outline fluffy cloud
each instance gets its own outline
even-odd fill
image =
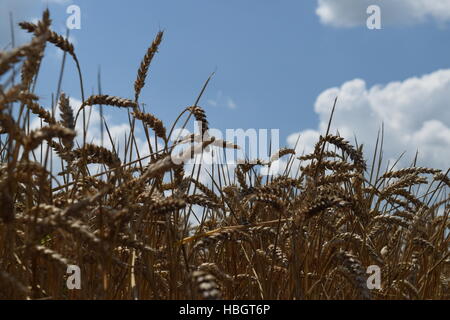
[[[435,20],[439,23],[444,23],[450,21],[450,1],[446,0],[373,0],[318,0],[318,6],[315,13],[320,17],[320,21],[324,24],[339,27],[351,27],[361,25],[365,25],[368,16],[366,12],[369,5],[379,5],[382,13],[382,20],[383,24],[414,24],[423,22],[429,19]]]
[[[101,140],[101,124],[102,120],[99,113],[98,108],[93,107],[91,108],[88,107],[85,109],[86,113],[87,133],[86,138],[86,142],[104,146],[109,149],[112,149],[112,145],[105,128],[104,130],[103,143]],[[107,116],[106,120],[108,124],[108,128],[113,142],[123,146],[125,134],[130,134],[130,127],[128,123],[111,124]],[[78,144],[82,144],[83,136],[82,138],[83,127],[81,114],[76,124],[77,140]],[[81,105],[81,101],[71,97],[70,100],[70,104],[75,114]],[[31,129],[39,129],[41,126],[41,121],[36,115],[30,125]],[[55,115],[57,121],[61,120],[59,108],[57,109]],[[144,145],[144,141],[138,137],[136,142],[140,145]],[[137,126],[136,130],[138,134],[140,129]]]
[[[437,71],[419,78],[415,77],[401,82],[392,82],[384,86],[378,85],[368,88],[364,80],[357,79],[344,83],[341,87],[328,89],[321,93],[315,102],[315,111],[319,116],[320,121],[317,130],[307,130],[293,134],[288,137],[288,144],[294,147],[296,140],[300,136],[296,149],[299,153],[311,151],[320,133],[325,133],[334,99],[338,96],[338,101],[332,124],[332,133],[338,132],[349,141],[354,142],[356,137],[359,144],[363,143],[366,157],[372,157],[378,131],[384,123],[384,159],[397,159],[403,151],[408,151],[400,162],[400,166],[409,166],[417,150],[419,165],[448,169],[450,164],[450,69]]]
[[[87,129],[86,142],[98,145],[102,145],[109,150],[113,150],[112,139],[114,147],[123,161],[129,161],[129,154],[126,160],[123,157],[123,152],[126,142],[125,137],[129,137],[131,131],[129,122],[115,123],[111,117],[105,116],[111,138],[111,141],[105,127],[104,132],[103,143],[101,139],[101,124],[102,120],[97,106],[86,109],[86,120],[88,125]],[[137,125],[134,130],[137,147],[141,158],[150,155],[150,149],[146,138],[140,125]],[[83,142],[83,127],[81,113],[75,128],[77,133],[76,140],[76,145],[81,146]],[[52,159],[52,167],[55,172],[60,172],[61,168],[61,163],[56,153],[49,149]],[[47,143],[43,143],[44,148],[38,148],[34,149],[34,154],[39,162],[41,158],[41,151],[43,159],[47,151]],[[31,130],[39,129],[42,125],[40,117],[33,116],[30,126]],[[81,105],[81,101],[70,97],[70,104],[75,114]],[[94,174],[103,170],[102,166],[94,164],[89,167]],[[59,108],[54,115],[57,121],[61,120]],[[153,151],[156,151],[154,140],[154,136],[150,136]],[[134,147],[133,155],[131,160],[137,160],[137,155]],[[142,164],[147,165],[149,158],[142,159]],[[158,148],[161,149],[162,145],[158,144]],[[47,162],[47,166],[50,167],[50,162]]]

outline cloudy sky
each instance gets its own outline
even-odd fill
[[[183,108],[193,103],[203,83],[212,71],[216,73],[200,104],[206,110],[211,126],[222,130],[229,128],[280,128],[280,144],[293,146],[299,134],[298,153],[310,150],[320,133],[324,132],[334,99],[339,97],[332,128],[353,142],[355,135],[368,152],[373,149],[378,129],[385,124],[385,159],[394,159],[407,150],[402,165],[408,165],[418,149],[419,165],[449,168],[450,154],[450,0],[310,0],[306,1],[232,0],[223,1],[199,0],[131,0],[127,1],[95,0],[0,0],[0,49],[11,46],[10,11],[15,23],[24,19],[37,19],[46,5],[50,7],[55,31],[65,34],[66,8],[73,3],[81,8],[81,30],[71,30],[70,37],[74,43],[84,73],[85,91],[89,94],[97,92],[97,71],[101,69],[103,93],[132,98],[137,69],[146,49],[159,29],[165,29],[165,37],[158,56],[154,59],[149,78],[141,96],[146,108],[159,117],[167,124],[172,122]],[[37,91],[45,103],[50,104],[52,93],[56,91],[61,58],[56,49],[49,47],[47,58],[44,62]],[[75,100],[81,99],[74,64],[68,59],[62,88]],[[107,118],[117,136],[123,136],[127,129],[125,112],[108,109]],[[366,25],[367,9],[371,4],[381,7],[381,30],[369,30]],[[28,39],[26,34],[15,28],[15,45],[23,43]]]

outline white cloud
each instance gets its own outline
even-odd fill
[[[207,99],[207,102],[210,106],[217,107],[218,104],[216,100],[209,99],[208,101]]]
[[[385,131],[384,142],[384,159],[395,159],[404,151],[408,151],[400,162],[400,166],[409,166],[417,150],[419,151],[418,165],[448,169],[450,164],[450,69],[436,71],[418,78],[414,77],[401,82],[392,82],[384,86],[376,85],[368,89],[364,80],[357,79],[344,83],[341,87],[328,89],[321,93],[315,102],[315,111],[319,116],[319,124],[317,130],[305,130],[301,132],[295,133],[288,137],[288,144],[294,146],[296,139],[300,133],[299,144],[297,148],[298,153],[311,151],[320,133],[325,133],[334,99],[338,96],[338,101],[331,128],[332,134],[339,130],[339,134],[353,143],[356,136],[359,144],[363,143],[366,157],[371,157],[375,145],[377,133],[383,122]]]
[[[227,103],[228,104],[226,104],[228,108],[233,109],[235,109],[237,106],[233,99],[232,99],[229,97],[228,96]]]
[[[208,105],[209,105],[213,107],[225,107],[231,109],[236,109],[237,105],[235,101],[229,96],[224,95],[222,91],[218,91],[215,98],[211,98],[207,100]]]
[[[88,121],[88,128],[86,138],[86,143],[92,143],[96,145],[101,145],[110,150],[114,149],[105,127],[104,132],[103,144],[101,138],[101,117],[97,106],[86,108],[86,121]],[[125,135],[129,136],[131,130],[128,122],[124,123],[113,123],[111,118],[106,115],[106,120],[111,138],[115,147],[123,161],[123,150],[126,142]],[[144,157],[150,154],[150,149],[142,131],[139,126],[135,126],[135,138],[140,157]],[[83,143],[83,128],[81,112],[75,127],[77,134],[75,148]],[[39,129],[41,125],[47,125],[41,122],[41,119],[34,115],[29,126],[31,130]],[[52,150],[52,165],[55,172],[59,172],[61,168],[61,164],[59,158]],[[81,105],[81,101],[71,97],[70,104],[75,114]],[[34,153],[38,161],[41,157],[41,148],[35,148]],[[57,121],[61,120],[59,109],[56,109],[55,118]],[[92,165],[93,173],[101,169],[102,166]],[[150,139],[154,152],[155,150],[154,137],[150,135]],[[44,157],[47,149],[47,143],[44,143],[43,153]],[[147,164],[149,159],[147,158],[141,161],[143,165]],[[137,159],[137,155],[134,150],[132,160]],[[130,161],[128,155],[126,161]]]
[[[301,133],[295,133],[290,135],[287,140],[288,144],[294,148],[295,147],[296,152],[300,154],[306,154],[311,153],[314,149],[314,145],[318,140],[320,135],[318,131],[309,129],[303,131]]]
[[[316,12],[323,24],[330,25],[336,27],[352,27],[362,25],[366,25],[366,21],[368,17],[366,10],[371,5],[379,5],[381,9],[382,23],[390,25],[395,24],[407,25],[421,23],[430,19],[434,20],[441,24],[450,21],[450,1],[446,0],[318,0],[318,5]]]

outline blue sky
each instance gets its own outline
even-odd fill
[[[365,138],[368,145],[375,141],[376,129],[391,118],[389,102],[395,100],[392,108],[400,120],[403,116],[411,118],[411,128],[405,131],[392,123],[392,131],[388,124],[386,134],[405,138],[394,139],[387,152],[399,154],[407,148],[417,148],[434,146],[423,158],[424,163],[448,168],[448,160],[441,160],[450,144],[446,136],[450,126],[449,104],[450,74],[433,74],[450,68],[450,0],[422,1],[422,7],[414,7],[404,0],[392,0],[393,5],[377,0],[289,0],[279,1],[257,0],[191,0],[150,1],[146,0],[115,1],[97,0],[50,1],[24,0],[1,0],[0,44],[2,48],[9,44],[8,11],[12,11],[15,20],[38,18],[48,4],[54,21],[53,30],[65,34],[66,8],[73,3],[81,8],[81,29],[70,31],[81,64],[87,95],[97,91],[97,69],[101,68],[103,93],[132,98],[136,72],[143,55],[159,29],[165,30],[164,40],[154,61],[140,99],[150,111],[167,123],[171,123],[183,108],[193,103],[203,83],[211,72],[217,71],[200,104],[206,110],[211,126],[219,129],[234,128],[280,128],[281,145],[291,143],[296,132],[314,138],[327,115],[332,93],[340,95],[338,110],[342,108],[341,119],[337,120],[335,129],[341,129],[348,135],[358,134]],[[48,102],[56,89],[61,57],[54,48],[48,47],[49,54],[40,75],[38,93]],[[80,99],[79,90],[74,64],[68,59],[62,89],[76,99]],[[381,6],[382,30],[369,30],[366,26],[366,6],[377,3]],[[410,95],[407,90],[422,90],[430,105],[418,106],[400,94]],[[118,124],[126,121],[125,112],[108,109],[110,122]],[[28,38],[16,28],[17,42],[22,43]],[[420,119],[421,108],[428,108],[430,114]],[[419,78],[410,89],[407,80]],[[435,132],[445,135],[437,140]],[[306,150],[309,141],[300,146]],[[435,75],[423,80],[423,75]],[[411,107],[401,104],[409,101]],[[359,112],[349,112],[357,107]],[[439,154],[432,157],[428,153]]]

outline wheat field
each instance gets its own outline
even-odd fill
[[[163,32],[158,33],[139,66],[132,99],[108,95],[84,96],[81,68],[73,45],[51,29],[50,13],[46,10],[38,23],[23,22],[18,25],[34,36],[28,44],[0,53],[0,138],[0,299],[377,299],[450,299],[450,260],[449,249],[450,179],[446,171],[415,166],[400,169],[384,168],[381,161],[382,137],[378,137],[375,157],[365,160],[362,146],[355,146],[341,137],[325,132],[318,140],[312,153],[299,156],[293,149],[284,148],[274,153],[291,164],[295,160],[301,163],[300,167],[290,166],[279,176],[262,176],[257,169],[271,161],[242,162],[234,168],[224,165],[213,166],[209,185],[198,180],[199,165],[189,168],[183,164],[210,145],[226,148],[238,148],[231,143],[209,137],[198,143],[194,135],[184,140],[190,147],[174,158],[173,129],[177,121],[200,122],[205,133],[208,128],[207,114],[197,103],[182,110],[178,119],[168,127],[154,115],[145,111],[139,98],[153,59],[163,38]],[[39,95],[34,90],[47,45],[55,45],[76,64],[78,72],[83,105],[76,110],[70,105],[69,93],[60,93],[54,106],[41,106]],[[125,145],[108,148],[85,141],[89,110],[100,106],[119,109],[129,117],[131,130]],[[138,126],[144,128],[151,155],[141,155],[135,143],[135,130]],[[81,289],[69,289],[66,284],[70,264],[81,268]],[[368,288],[368,266],[379,266],[382,284],[376,288]],[[31,117],[41,118],[41,128],[29,130]],[[74,129],[81,121],[84,129],[80,132]],[[93,173],[92,165],[97,165],[101,172]],[[43,156],[36,158],[37,149]]]

